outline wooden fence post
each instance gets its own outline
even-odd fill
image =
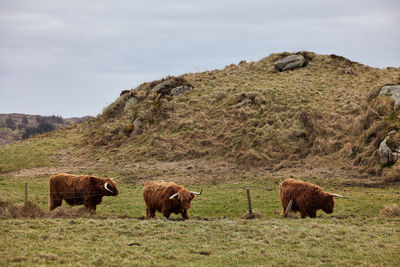
[[[248,205],[249,214],[252,214],[251,197],[250,199],[250,190],[248,187],[246,190],[247,193]]]
[[[25,207],[28,206],[28,182],[25,182]]]

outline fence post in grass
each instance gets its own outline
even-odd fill
[[[248,206],[249,214],[252,214],[252,208],[251,204],[250,189],[248,188],[246,188],[248,202]]]
[[[25,207],[28,206],[28,182],[25,182]]]

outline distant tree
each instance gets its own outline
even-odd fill
[[[28,120],[26,115],[25,114],[22,118],[22,122],[21,120],[22,125],[27,125],[28,124]]]
[[[8,116],[5,122],[5,127],[14,130],[16,129],[16,125],[13,119],[9,116]]]
[[[36,123],[39,125],[39,124],[43,122],[43,117],[39,115],[35,116]]]
[[[39,125],[45,123],[52,123],[50,124],[58,123],[62,124],[64,123],[64,119],[60,116],[54,116],[56,115],[48,116],[43,116],[37,115],[35,119],[36,119],[36,123]]]
[[[46,122],[42,122],[36,127],[31,127],[25,128],[25,130],[23,134],[22,135],[22,139],[26,139],[33,135],[40,134],[51,131],[55,130],[56,127],[52,124]]]

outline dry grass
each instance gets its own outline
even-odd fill
[[[395,204],[391,204],[386,206],[380,211],[379,216],[384,218],[399,217],[400,217],[400,210],[399,206]]]
[[[19,205],[7,200],[0,199],[0,219],[11,218],[41,218],[45,216],[45,213],[40,207],[33,203],[29,202],[26,206],[24,205]]]
[[[34,203],[30,202],[26,205],[17,204],[11,201],[5,200],[0,199],[0,219],[20,219],[29,218],[33,219],[44,218],[61,219],[84,218],[104,218],[130,218],[130,216],[124,215],[119,215],[107,214],[97,215],[89,211],[83,207],[81,208],[75,209],[68,207],[59,207],[49,212],[45,211],[38,205]]]
[[[239,217],[242,219],[248,219],[246,220],[253,219],[261,219],[263,217],[261,213],[253,211],[251,214],[247,212],[248,213],[246,213]]]

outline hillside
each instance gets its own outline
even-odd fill
[[[63,143],[52,146],[45,154],[51,158],[50,163],[34,163],[31,167],[39,167],[45,165],[62,166],[78,164],[95,168],[121,170],[130,168],[134,162],[153,160],[164,162],[176,162],[199,159],[213,163],[224,162],[245,168],[259,168],[272,172],[290,168],[299,168],[303,171],[321,168],[334,169],[344,176],[348,173],[353,176],[364,177],[384,175],[388,181],[396,181],[399,168],[398,163],[393,166],[382,166],[379,162],[378,147],[390,131],[400,129],[399,112],[393,109],[393,101],[390,97],[377,95],[382,86],[400,83],[400,68],[379,69],[366,66],[335,55],[320,55],[309,52],[300,52],[309,62],[304,68],[280,72],[274,69],[274,61],[290,55],[286,53],[273,54],[256,62],[242,62],[228,66],[221,70],[185,74],[178,77],[167,77],[161,80],[145,83],[121,95],[96,118],[73,127],[31,140],[30,145],[45,140],[58,140],[62,135]],[[0,166],[4,171],[19,169],[3,163],[0,159]],[[13,147],[7,147],[0,151],[1,158]],[[180,90],[170,91],[176,87]]]

